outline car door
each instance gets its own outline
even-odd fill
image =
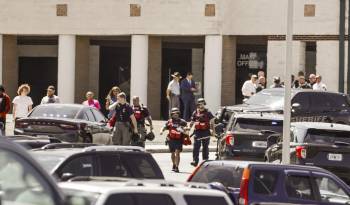
[[[97,129],[93,136],[93,142],[99,144],[112,144],[111,131],[112,131],[110,127],[109,127],[107,123],[107,119],[105,118],[101,112],[94,108],[91,108],[91,110],[96,120],[96,126],[98,126],[98,131]]]
[[[322,202],[318,203],[322,205],[341,204],[349,204],[350,202],[350,198],[349,187],[338,178],[331,175],[325,174],[326,173],[313,172],[313,182],[318,195],[320,196],[320,201]]]
[[[24,149],[13,143],[0,137],[0,204],[7,204],[20,205],[24,204],[29,205],[64,205],[64,198],[62,194],[51,177],[26,153]]]
[[[83,176],[97,176],[97,169],[96,155],[93,153],[83,153],[85,154],[74,155],[66,160],[65,162],[61,164],[54,174],[60,179],[64,178],[68,176],[70,177]]]
[[[292,113],[291,121],[294,122],[304,121],[308,121],[308,119],[311,115],[310,108],[310,101],[309,92],[299,92],[293,97],[292,102],[292,106],[291,115]]]
[[[92,136],[92,138],[95,134],[100,132],[100,127],[92,111],[92,108],[87,108],[84,110],[86,117],[87,115],[89,130],[90,128],[90,133]]]

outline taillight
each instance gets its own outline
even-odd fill
[[[307,151],[305,147],[303,146],[297,146],[296,149],[296,157],[299,159],[305,159],[307,155]]]
[[[248,205],[248,199],[249,183],[250,172],[249,168],[245,168],[243,172],[242,178],[240,186],[240,193],[239,204],[246,205]]]
[[[226,135],[225,139],[226,145],[232,145],[230,146],[234,145],[234,137],[232,133],[230,132],[229,131]]]
[[[15,128],[27,128],[29,124],[28,122],[21,122],[17,121],[16,123],[15,121]]]
[[[202,162],[202,163],[198,165],[192,173],[187,180],[187,182],[191,182],[191,181],[194,176],[198,171],[202,165],[203,165],[205,161]]]
[[[74,125],[68,124],[60,124],[60,127],[64,129],[73,130],[78,128]]]

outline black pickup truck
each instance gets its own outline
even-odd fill
[[[346,125],[327,123],[303,122],[299,122],[291,124],[291,142],[290,146],[291,150],[290,157],[292,165],[293,164],[316,166],[326,169],[334,173],[348,184],[350,185],[350,126]],[[268,145],[272,145],[266,150],[265,157],[266,161],[271,162],[280,162],[282,158],[282,147],[281,136],[275,135],[271,135],[268,139]]]

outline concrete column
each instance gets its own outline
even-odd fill
[[[204,65],[203,58],[204,58],[203,55],[204,53],[202,48],[193,48],[192,51],[192,72],[194,77],[194,81],[201,84],[201,91],[197,97],[202,97],[203,93],[203,63]]]
[[[337,41],[318,41],[317,44],[317,58],[316,73],[322,76],[322,81],[326,84],[328,91],[331,91],[338,92],[339,72],[339,64],[338,60],[339,50],[339,42]]]
[[[236,78],[236,47],[237,41],[236,37],[230,36],[223,36],[223,41],[222,74],[222,90],[221,95],[222,105],[233,105],[235,104]]]
[[[60,98],[63,103],[74,103],[75,99],[75,66],[76,44],[76,35],[59,35],[58,58],[58,94]]]
[[[99,96],[99,66],[100,50],[100,46],[97,46],[93,45],[95,46],[90,46],[89,51],[89,90],[93,91],[97,99]]]
[[[147,105],[151,112],[152,116],[153,119],[160,120],[161,118],[161,95],[165,95],[165,93],[161,93],[161,82],[162,60],[162,41],[161,37],[158,37],[153,36],[149,37],[149,58],[148,76],[152,76],[148,79],[148,95]]]
[[[3,35],[3,39],[2,56],[3,59],[2,64],[2,81],[7,93],[12,98],[13,98],[17,95],[18,81],[18,57],[17,40],[17,36],[11,35]]]
[[[148,35],[132,35],[131,50],[131,76],[130,91],[130,95],[131,99],[134,96],[139,96],[143,104],[147,104],[147,95],[148,73]]]
[[[90,41],[89,37],[81,36],[77,36],[76,39],[76,52],[75,57],[76,55],[75,66],[75,103],[82,103],[85,99],[85,95],[86,93],[89,89],[89,58],[90,50],[89,52]]]
[[[204,72],[204,96],[207,102],[207,106],[212,112],[216,112],[220,108],[221,104],[221,99],[222,65],[222,55],[223,37],[220,35],[209,35],[205,37],[205,58],[204,67],[205,65]]]
[[[286,42],[284,41],[268,41],[267,58],[267,86],[269,87],[273,82],[273,76],[278,76],[280,77],[282,82],[286,80],[285,77],[284,70],[286,62],[285,59],[286,53],[285,55],[286,49]],[[293,67],[292,74],[296,76],[297,74],[300,70],[305,71],[305,46],[306,46],[305,42],[298,41],[294,41],[293,44]]]
[[[3,61],[3,35],[0,34],[0,84],[4,83],[3,82],[2,78],[3,74],[3,63],[2,65]]]

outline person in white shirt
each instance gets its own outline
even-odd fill
[[[32,109],[33,102],[31,98],[27,95],[30,93],[30,87],[28,84],[24,84],[19,87],[17,92],[18,96],[15,97],[12,102],[13,102],[13,119],[15,120],[17,119],[26,117],[28,114]]]
[[[322,77],[319,75],[317,75],[316,78],[316,82],[313,86],[313,90],[323,91],[327,91],[327,89],[326,85],[322,82],[320,81],[322,81]]]
[[[49,86],[47,89],[47,96],[43,97],[41,103],[42,104],[56,103],[60,103],[60,100],[58,96],[54,95],[55,93],[55,87],[53,86]]]
[[[256,86],[257,77],[256,75],[252,75],[250,80],[245,81],[245,83],[243,85],[241,90],[244,97],[244,98],[248,98],[255,94],[256,93],[256,89],[257,85]]]
[[[169,113],[172,108],[179,108],[180,106],[180,84],[179,82],[181,78],[182,78],[180,73],[178,72],[176,72],[170,76],[174,77],[173,78],[173,80],[169,82],[166,92],[166,96],[169,102]]]

